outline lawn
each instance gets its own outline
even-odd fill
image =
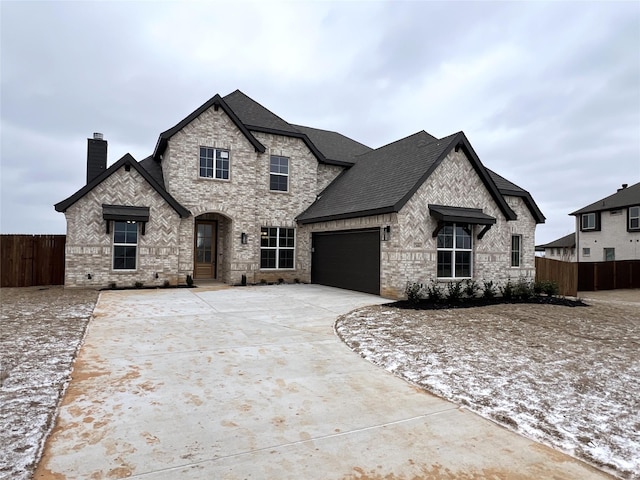
[[[625,479],[640,479],[640,304],[633,301],[599,302],[587,307],[572,307],[549,305],[511,304],[462,309],[424,310],[406,310],[383,305],[362,308],[341,317],[336,321],[336,331],[348,346],[363,357],[414,384],[471,410],[527,437],[561,450]]]
[[[32,287],[28,288],[1,288],[0,293],[1,309],[0,326],[0,477],[15,480],[25,480],[31,478],[35,464],[41,452],[42,444],[53,423],[59,400],[68,382],[73,362],[98,296],[97,292],[88,290],[65,290],[61,287]]]

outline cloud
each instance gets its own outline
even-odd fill
[[[423,129],[440,137],[463,129],[485,164],[531,192],[549,220],[538,231],[539,243],[555,239],[574,227],[567,213],[614,192],[619,184],[640,181],[640,7],[639,3],[489,2],[65,2],[45,2],[3,2],[0,29],[2,161],[2,233],[64,232],[64,218],[51,207],[83,185],[85,176],[86,138],[100,130],[109,142],[109,163],[130,151],[139,160],[151,153],[159,136],[216,93],[224,95],[238,88],[288,121],[338,131],[375,148]]]

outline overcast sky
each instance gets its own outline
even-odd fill
[[[574,230],[573,211],[615,192],[620,185],[640,182],[640,2],[515,2],[261,2],[257,3],[115,2],[0,2],[1,16],[1,206],[0,229],[1,233],[65,233],[65,218],[52,207],[85,185],[86,139],[100,131],[109,143],[109,165],[129,151],[138,161],[152,153],[158,136],[217,93],[224,95],[239,89],[289,122],[337,131],[375,148],[422,130],[439,137],[463,130],[484,164],[531,193],[548,220],[537,228],[536,243],[546,243]]]

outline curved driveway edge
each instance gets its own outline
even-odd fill
[[[315,285],[282,285],[216,289],[139,290],[101,293],[55,426],[34,479],[108,478],[173,479],[441,479],[511,478],[518,479],[599,479],[611,477],[579,461],[521,437],[451,403],[431,395],[378,368],[351,352],[332,332],[336,317],[362,306],[387,302],[380,297]]]

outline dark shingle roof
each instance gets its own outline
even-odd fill
[[[521,197],[527,206],[537,223],[545,223],[545,218],[541,211],[533,199],[529,192],[489,169],[487,168],[486,170],[502,195],[514,196]]]
[[[567,235],[553,241],[547,244],[536,246],[536,249],[541,248],[541,249],[548,248],[573,248],[576,246],[575,233],[571,233]]]
[[[272,131],[287,132],[293,134],[299,134],[296,128],[249,97],[239,90],[237,90],[223,97],[228,106],[232,109],[241,121],[249,130],[264,131]]]
[[[153,156],[150,156],[138,162],[151,176],[163,189],[166,188],[164,183],[163,172],[161,164],[159,161],[154,160]]]
[[[324,156],[329,159],[345,162],[356,163],[357,157],[373,150],[367,146],[336,132],[318,129],[304,126],[294,125],[301,133],[305,134]]]
[[[439,140],[422,131],[362,155],[357,163],[334,180],[312,205],[297,218],[302,223],[313,223],[323,221],[394,212],[399,211],[453,147],[463,148],[498,205],[508,219],[514,220],[517,216],[508,206],[477,157],[462,132],[457,133]]]
[[[169,194],[161,184],[128,153],[121,158],[107,169],[101,174],[72,195],[66,199],[54,205],[55,210],[59,212],[64,212],[75,203],[82,198],[94,188],[105,180],[122,167],[130,167],[137,171],[183,219],[192,214]]]
[[[571,215],[577,215],[591,212],[604,211],[621,208],[638,205],[640,205],[640,183],[638,183],[621,189],[615,193],[603,199],[597,201],[570,214]]]

